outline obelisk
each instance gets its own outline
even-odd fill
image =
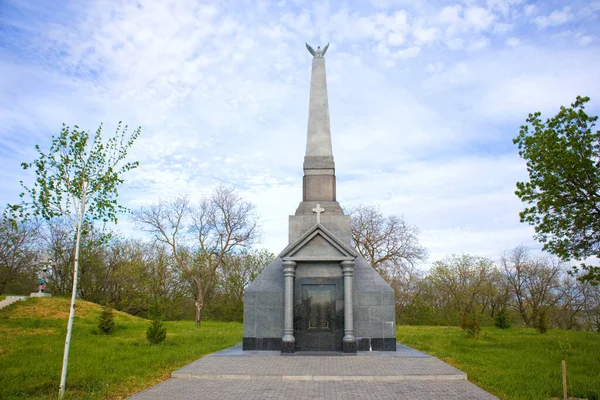
[[[312,209],[319,203],[325,210],[323,217],[324,224],[333,231],[341,233],[341,238],[349,243],[350,237],[343,233],[348,232],[347,218],[343,217],[343,211],[336,199],[336,186],[335,165],[332,148],[325,60],[324,56],[329,46],[315,50],[306,43],[307,50],[313,55],[309,101],[309,110],[306,149],[303,166],[303,193],[302,200],[294,215],[290,217],[290,243],[314,224],[314,217]]]
[[[329,110],[324,52],[319,47],[313,55],[309,103],[309,112],[306,150],[304,161],[303,201],[335,201],[335,166],[332,151]]]

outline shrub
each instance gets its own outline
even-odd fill
[[[547,324],[546,312],[544,311],[540,311],[537,326],[538,331],[542,334],[546,333],[548,329]]]
[[[107,305],[105,305],[99,317],[98,326],[101,333],[106,334],[110,334],[114,331],[115,325],[113,311],[111,307]]]
[[[167,330],[163,323],[164,313],[163,315],[162,309],[158,303],[157,303],[150,307],[149,311],[149,315],[152,319],[151,325],[148,328],[146,335],[147,340],[152,344],[158,344],[164,341],[166,337]]]
[[[495,326],[501,329],[506,329],[511,327],[510,323],[509,314],[506,308],[504,308],[500,310],[496,316],[495,321]]]
[[[476,315],[473,315],[469,321],[465,323],[465,329],[467,332],[467,336],[470,338],[476,338],[479,334],[481,330],[481,329],[480,323]]]
[[[166,331],[167,333],[166,327],[163,326],[163,321],[160,319],[153,319],[146,333],[146,337],[148,341],[152,344],[158,344],[165,340],[166,336]]]

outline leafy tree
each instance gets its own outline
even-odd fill
[[[60,399],[64,396],[67,370],[69,349],[74,317],[77,289],[80,245],[82,234],[95,220],[117,222],[117,213],[125,209],[117,203],[117,187],[123,183],[122,174],[138,166],[138,162],[125,162],[127,152],[142,131],[140,127],[128,137],[126,128],[119,123],[115,134],[104,142],[102,136],[102,124],[91,139],[88,132],[75,125],[73,129],[63,124],[60,134],[52,137],[50,149],[46,153],[37,144],[35,148],[39,157],[30,163],[21,163],[24,170],[33,169],[36,176],[35,184],[29,188],[21,181],[24,191],[21,195],[22,201],[20,205],[9,205],[15,218],[41,217],[48,220],[61,217],[69,220],[75,228],[75,238],[73,269],[73,282],[70,313],[67,330],[59,395]]]
[[[459,313],[461,321],[460,326],[464,329],[468,322],[467,318],[469,314],[483,311],[497,294],[497,290],[495,282],[495,269],[490,259],[464,254],[462,255],[453,255],[441,261],[435,261],[428,279],[437,295],[445,299],[444,303],[452,310]]]
[[[260,250],[245,250],[240,253],[228,255],[224,260],[223,266],[217,272],[215,284],[210,301],[207,305],[206,312],[212,319],[216,318],[229,321],[237,321],[241,322],[243,319],[243,301],[245,289],[274,259],[276,255],[265,249]]]
[[[557,115],[542,122],[540,111],[529,115],[526,125],[521,126],[519,135],[512,141],[518,146],[520,156],[528,162],[529,182],[517,182],[516,196],[529,205],[519,214],[521,220],[535,227],[536,239],[544,244],[544,249],[565,260],[580,260],[595,256],[600,257],[600,131],[593,130],[598,117],[586,115],[585,106],[590,98],[578,96],[570,108],[562,106]],[[581,264],[584,274],[579,278],[596,284],[600,283],[600,267],[591,265]]]

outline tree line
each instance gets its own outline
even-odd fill
[[[401,324],[436,325],[460,325],[464,327],[467,321],[474,318],[484,324],[492,324],[500,312],[507,312],[513,324],[536,328],[541,322],[557,328],[600,331],[600,286],[581,280],[569,273],[570,265],[548,255],[534,255],[521,245],[510,250],[496,260],[469,254],[450,255],[443,259],[433,262],[431,269],[426,272],[419,266],[427,257],[427,252],[418,242],[418,229],[406,223],[402,217],[392,216],[385,217],[376,207],[360,206],[350,210],[353,243],[360,253],[391,285],[395,292],[397,322]]]
[[[162,303],[168,319],[199,319],[197,303],[202,302],[202,318],[242,322],[244,288],[276,257],[270,251],[252,248],[259,234],[252,206],[230,189],[220,188],[194,205],[184,196],[169,202],[160,202],[135,211],[133,217],[137,224],[154,235],[154,240],[125,238],[89,225],[81,241],[78,298],[108,305],[134,315],[147,317],[149,309],[157,302]],[[375,207],[360,206],[350,210],[352,235],[355,247],[392,286],[396,297],[396,316],[398,324],[463,325],[474,316],[484,324],[492,324],[500,312],[508,312],[513,324],[536,328],[542,322],[556,328],[600,331],[600,287],[580,280],[568,273],[569,265],[548,255],[534,255],[522,247],[516,247],[495,260],[468,254],[452,255],[434,262],[427,273],[421,267],[428,254],[418,241],[418,229],[397,216],[385,216]],[[35,289],[37,277],[35,258],[44,250],[55,263],[50,271],[48,290],[57,295],[69,295],[72,286],[74,246],[73,230],[67,220],[52,220],[24,225],[15,231],[6,220],[0,226],[0,293],[27,293]],[[206,254],[210,242],[212,262]],[[202,297],[197,294],[201,283]]]
[[[241,321],[243,313],[243,290],[275,256],[267,250],[249,248],[224,255],[219,267],[214,272],[210,271],[201,254],[191,247],[181,243],[181,249],[190,259],[187,270],[179,267],[180,263],[167,245],[159,241],[127,238],[90,225],[82,235],[79,264],[79,283],[77,289],[77,298],[101,304],[108,304],[119,310],[136,316],[147,317],[150,308],[157,302],[161,303],[168,319],[194,319],[196,315],[195,303],[197,298],[196,279],[212,272],[213,280],[204,297],[207,306],[204,313],[205,318]],[[72,287],[75,238],[69,221],[54,219],[50,221],[22,224],[17,231],[5,220],[0,223],[0,294],[28,294],[33,291],[37,291],[40,268],[36,261],[43,252],[54,262],[49,271],[46,291],[58,296],[69,296]]]

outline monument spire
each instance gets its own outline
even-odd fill
[[[330,124],[328,105],[328,99],[325,62],[324,55],[328,49],[329,43],[322,51],[319,46],[315,52],[307,43],[306,45],[309,51],[313,54],[309,106],[309,115],[307,136],[306,157],[333,157],[332,150]],[[333,169],[333,159],[331,159],[332,167]]]
[[[309,104],[309,112],[306,151],[304,161],[303,202],[320,202],[336,201],[335,167],[332,149],[329,112],[325,62],[324,56],[327,51],[329,43],[322,50],[319,46],[315,51],[310,45],[306,44],[307,49],[313,55]],[[307,214],[311,212],[312,206],[306,208],[301,205],[297,213]],[[340,205],[336,205],[336,210]]]

